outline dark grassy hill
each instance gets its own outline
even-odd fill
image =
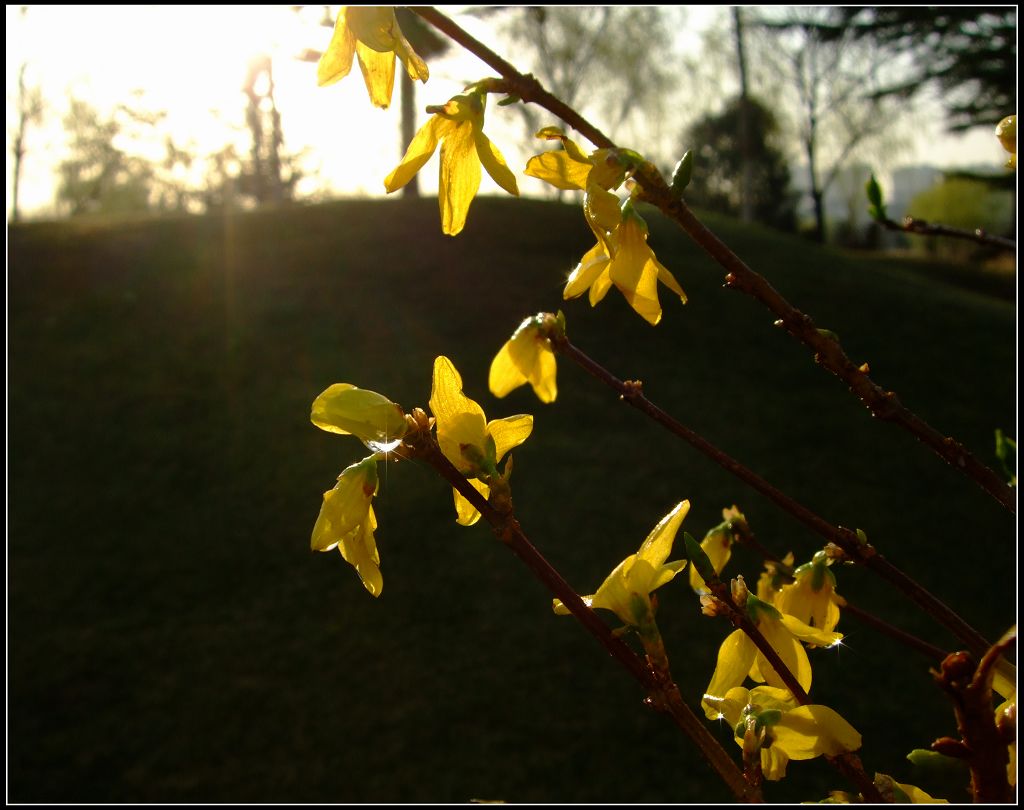
[[[382,392],[407,408],[427,405],[433,357],[447,354],[489,416],[535,413],[535,434],[515,454],[515,498],[521,522],[533,541],[581,592],[591,592],[677,500],[693,501],[685,528],[699,537],[735,502],[767,547],[809,559],[820,539],[562,362],[558,403],[542,407],[525,388],[498,402],[485,390],[489,359],[525,315],[563,307],[573,341],[620,377],[642,379],[649,397],[832,522],[864,529],[878,548],[993,638],[1015,620],[1015,519],[896,427],[879,423],[754,303],[722,288],[719,273],[675,226],[651,216],[651,245],[691,295],[686,308],[663,294],[664,321],[651,329],[613,291],[595,311],[584,300],[561,303],[563,277],[593,241],[577,208],[537,202],[480,199],[460,238],[441,236],[435,200],[347,202],[230,218],[24,225],[8,232],[8,799],[15,802],[463,802],[473,798],[528,802],[691,802],[728,800],[686,739],[642,704],[639,689],[570,619],[552,616],[549,596],[483,526],[456,527],[449,487],[421,466],[390,466],[377,501],[384,593],[374,601],[339,556],[308,551],[321,494],[362,451],[357,441],[317,431],[308,421],[311,400],[331,383],[345,381]],[[711,227],[794,303],[840,336],[849,354],[923,416],[993,464],[993,429],[1016,430],[1014,304],[929,280],[920,269],[856,259],[773,233],[712,218]],[[905,753],[955,729],[924,661],[845,617],[846,647],[816,654],[813,698],[837,707],[863,734],[865,767],[911,781]],[[663,627],[680,684],[694,706],[709,679],[726,624],[701,617],[683,578],[659,594]],[[954,643],[889,587],[859,570],[838,571],[840,593],[945,648]],[[816,799],[845,784],[821,762],[791,764],[789,781],[768,790],[771,800]],[[756,582],[760,562],[742,548],[726,572]]]

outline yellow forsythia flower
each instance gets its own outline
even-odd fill
[[[840,617],[840,607],[845,601],[835,592],[836,582],[835,577],[829,568],[830,560],[824,551],[817,551],[814,556],[812,562],[799,567],[793,572],[794,582],[783,586],[774,600],[773,604],[781,613],[790,615],[811,626],[827,631],[833,631]]]
[[[539,399],[545,403],[553,402],[557,397],[555,356],[548,339],[539,329],[550,315],[538,315],[524,320],[517,328],[513,335],[501,348],[493,360],[489,371],[489,389],[494,396],[501,398],[528,381]]]
[[[757,583],[756,592],[758,599],[769,604],[774,604],[778,594],[784,582],[785,574],[778,563],[771,561],[767,561],[763,564],[765,569],[761,574]],[[788,552],[780,562],[787,570],[792,568],[795,559],[792,552]]]
[[[1011,115],[1006,117],[1000,121],[996,128],[996,134],[1003,148],[1011,155],[1006,164],[1007,168],[1016,169],[1016,163],[1017,144],[1016,131],[1016,115]]]
[[[404,412],[399,406],[378,393],[362,389],[347,383],[339,383],[330,386],[313,401],[310,420],[318,427],[329,432],[354,435],[375,450],[386,450],[403,437],[407,428]]]
[[[444,455],[486,498],[490,491],[489,484],[473,478],[499,477],[497,465],[510,450],[525,441],[532,431],[533,419],[532,415],[519,415],[487,421],[483,409],[463,393],[461,376],[448,358],[439,355],[434,362],[432,389],[429,406],[435,418],[437,441]],[[458,524],[471,525],[479,519],[480,513],[455,489],[454,494]]]
[[[740,686],[730,689],[722,699],[714,701],[721,715],[733,726],[735,739],[741,747],[751,725],[760,753],[762,771],[766,779],[774,781],[784,777],[789,760],[809,760],[823,755],[832,756],[860,749],[862,736],[835,711],[825,706],[813,704],[799,706],[788,690],[766,686],[759,686],[749,690]],[[764,739],[759,739],[763,730]]]
[[[1016,729],[1016,667],[1004,658],[999,658],[993,671],[992,690],[1005,700],[995,709],[997,728],[1004,725]],[[1016,764],[1016,741],[1008,745],[1009,758],[1008,769],[1008,778],[1011,786],[1015,786],[1017,781]],[[1016,624],[1009,632],[1016,633]]]
[[[793,617],[781,613],[775,608],[752,595],[748,595],[745,609],[748,615],[805,691],[809,690],[813,674],[806,652],[801,644],[801,640],[820,646],[833,646],[842,639],[842,634],[813,628]],[[716,700],[721,700],[730,689],[741,685],[748,676],[753,680],[779,688],[785,688],[784,682],[742,629],[737,629],[726,638],[720,647],[714,672],[701,702],[709,719],[716,719],[721,713],[716,707]]]
[[[431,157],[441,141],[439,200],[443,233],[454,236],[463,230],[470,205],[479,188],[481,177],[481,164],[498,184],[511,194],[519,196],[516,180],[499,151],[483,133],[485,94],[479,91],[453,97],[442,107],[428,107],[427,112],[435,113],[416,134],[400,164],[385,179],[385,189],[391,193],[406,185]]]
[[[654,616],[649,594],[670,581],[688,564],[685,559],[666,563],[678,530],[690,507],[689,501],[682,501],[660,520],[645,540],[638,551],[625,559],[611,572],[595,594],[581,597],[589,607],[612,610],[625,624],[636,627],[648,623]],[[568,615],[569,611],[560,600],[554,599],[553,608],[558,615]]]
[[[312,533],[311,548],[317,551],[329,551],[337,547],[345,560],[355,568],[367,590],[374,596],[379,596],[382,590],[382,578],[379,568],[380,558],[375,544],[374,531],[377,525],[372,506],[372,499],[378,489],[377,458],[375,454],[343,470],[334,488],[324,493],[322,506]]]
[[[913,785],[896,782],[892,777],[881,773],[876,773],[873,782],[885,798],[892,797],[893,803],[948,803],[947,800],[933,797],[923,790]]]
[[[558,127],[551,126],[541,129],[535,136],[542,139],[561,141],[562,148],[533,156],[527,163],[525,174],[538,178],[562,190],[586,190],[595,186],[607,190],[617,188],[625,180],[625,166],[617,159],[616,150],[604,148],[598,149],[588,155]]]
[[[585,191],[584,202],[585,217],[599,243],[582,258],[571,275],[563,294],[566,300],[579,296],[588,291],[592,307],[601,300],[614,283],[634,309],[654,326],[661,320],[656,283],[661,282],[686,302],[686,295],[670,271],[660,264],[647,244],[648,227],[628,199],[620,210],[617,197],[609,191],[620,186],[625,178],[625,164],[620,161],[618,150],[602,148],[587,156],[580,147],[555,127],[546,127],[536,134],[541,138],[561,140],[563,149],[538,154],[529,160],[525,172],[560,189]]]
[[[733,534],[727,521],[710,530],[702,540],[700,545],[712,564],[716,574],[720,574],[731,557],[731,548],[733,540]],[[705,593],[709,592],[705,582],[694,566],[690,566],[689,575],[690,586],[696,593]]]
[[[396,57],[400,59],[411,79],[425,82],[429,77],[429,71],[423,60],[415,53],[399,27],[393,7],[343,7],[339,12],[331,41],[319,61],[317,71],[318,85],[323,86],[332,84],[347,76],[351,69],[353,55],[357,56],[372,104],[386,109],[392,99]]]
[[[564,299],[576,298],[589,290],[589,299],[592,307],[602,299],[613,284],[619,289],[633,309],[652,325],[659,323],[662,313],[657,290],[658,281],[664,284],[686,304],[686,295],[670,271],[660,263],[647,243],[648,227],[629,201],[622,206],[620,223],[609,233],[608,244],[600,240],[581,260],[570,276],[563,294]]]

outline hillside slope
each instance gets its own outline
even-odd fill
[[[450,356],[489,417],[534,413],[535,433],[515,454],[514,495],[521,523],[533,541],[581,592],[590,593],[678,499],[694,503],[684,528],[699,537],[736,503],[767,547],[808,560],[821,540],[693,451],[660,431],[576,369],[560,362],[558,402],[542,407],[525,388],[498,402],[485,389],[490,358],[524,316],[562,307],[574,342],[621,378],[643,380],[649,398],[834,523],[864,529],[878,548],[993,638],[1015,620],[1015,519],[896,427],[877,422],[757,305],[721,287],[721,274],[677,228],[652,216],[650,244],[691,296],[686,306],[663,294],[664,322],[648,327],[613,290],[599,307],[560,298],[565,276],[593,240],[576,206],[480,198],[457,239],[440,235],[434,200],[361,201],[219,218],[22,226],[9,231],[8,419],[9,800],[17,802],[463,802],[473,798],[528,802],[692,802],[728,800],[686,740],[642,704],[637,687],[569,620],[551,615],[549,596],[483,526],[456,527],[449,488],[420,466],[389,466],[377,504],[384,593],[374,601],[339,556],[311,554],[307,543],[323,492],[360,453],[358,442],[317,431],[309,422],[310,402],[329,384],[344,381],[381,392],[408,408],[427,405],[433,357]],[[712,218],[717,233],[819,325],[837,332],[852,359],[869,362],[876,381],[991,464],[994,429],[1016,430],[1014,304],[936,284],[895,265],[866,263],[771,232]],[[905,754],[954,728],[924,661],[845,617],[846,647],[815,654],[814,698],[838,708],[863,733],[865,766],[910,781]],[[711,674],[725,623],[704,618],[682,578],[660,595],[662,623],[681,687],[695,706]],[[841,594],[944,648],[954,643],[885,584],[858,570],[838,571]],[[813,799],[844,786],[821,762],[793,764],[791,782],[768,790],[773,800]],[[761,563],[741,548],[726,573],[755,583]]]

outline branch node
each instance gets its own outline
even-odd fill
[[[643,396],[642,385],[642,381],[636,380],[628,380],[623,382],[620,400],[627,401],[631,401],[639,398]]]

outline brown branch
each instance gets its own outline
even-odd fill
[[[973,456],[962,444],[951,437],[944,436],[899,402],[894,392],[886,391],[871,380],[865,366],[853,364],[836,340],[818,330],[809,316],[798,311],[761,276],[749,267],[705,226],[696,217],[686,204],[674,195],[653,166],[644,166],[634,175],[642,188],[641,198],[657,207],[680,226],[725,272],[726,285],[756,299],[777,316],[777,323],[815,352],[815,360],[845,382],[875,416],[908,430],[949,464],[971,478],[1010,511],[1017,512],[1014,491],[996,473]],[[466,32],[452,20],[431,7],[414,7],[415,12],[500,74],[504,82],[502,90],[518,97],[525,103],[536,103],[563,120],[598,147],[617,148],[615,143],[565,103],[544,89],[535,76],[522,74],[506,61]]]
[[[512,512],[499,510],[481,495],[442,453],[431,433],[424,413],[418,409],[413,412],[419,429],[405,435],[402,456],[419,458],[431,466],[476,508],[492,527],[496,536],[512,551],[608,652],[649,694],[647,704],[667,714],[696,745],[700,752],[738,800],[755,803],[763,801],[760,790],[747,784],[740,769],[717,740],[683,701],[674,682],[670,687],[630,647],[611,631],[606,623],[584,603],[576,592],[529,541]]]
[[[907,430],[952,466],[971,478],[1011,512],[1016,513],[1016,494],[998,474],[981,462],[958,441],[941,433],[903,405],[894,392],[884,390],[867,375],[866,364],[857,365],[847,356],[837,340],[817,328],[810,317],[797,310],[761,276],[752,270],[698,220],[682,200],[674,198],[662,178],[636,175],[644,187],[643,198],[654,204],[675,221],[726,271],[725,280],[727,286],[745,293],[758,300],[778,317],[776,323],[815,352],[814,357],[817,363],[844,381],[875,417],[895,424]]]
[[[940,662],[949,653],[901,629],[857,606],[844,598],[842,607],[844,612],[854,617],[879,632],[916,651],[935,662]],[[785,564],[756,539],[745,520],[735,533],[740,542],[752,548],[766,560],[774,564],[789,581],[793,581],[792,567]]]
[[[1006,803],[1014,801],[1014,792],[1009,783],[1007,769],[1009,763],[1008,742],[1014,742],[1004,737],[995,719],[991,686],[994,666],[1004,651],[1016,641],[1014,634],[989,648],[979,664],[968,652],[951,653],[942,663],[940,670],[932,672],[937,684],[945,691],[952,701],[961,740],[945,737],[932,743],[932,750],[966,760],[971,772],[971,784],[975,803]]]
[[[887,217],[875,218],[875,222],[890,230],[925,236],[940,236],[973,241],[981,245],[999,248],[1003,250],[1016,251],[1016,242],[1012,239],[990,234],[983,229],[967,230],[939,224],[930,223],[923,219],[906,216],[902,222],[897,222]]]
[[[643,395],[640,383],[621,381],[577,348],[563,335],[549,328],[546,333],[553,349],[572,360],[592,376],[619,394],[621,399],[647,416],[765,496],[828,541],[835,543],[854,561],[877,573],[905,594],[981,657],[990,646],[989,642],[955,612],[901,570],[888,561],[871,545],[865,542],[852,530],[833,525],[777,488],[655,405]]]
[[[843,608],[845,612],[884,635],[885,635],[930,659],[935,662],[941,661],[946,655],[945,651],[891,624],[847,601]]]

